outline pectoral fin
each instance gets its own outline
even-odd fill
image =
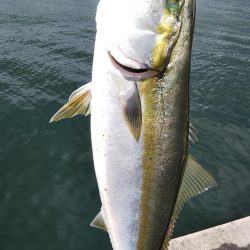
[[[106,225],[104,221],[103,214],[102,210],[101,210],[94,219],[91,223],[90,225],[93,227],[101,229],[105,231],[106,232],[108,232]]]
[[[142,115],[141,102],[138,88],[137,87],[135,83],[135,87],[133,92],[131,96],[122,98],[123,113],[128,126],[132,134],[136,141],[138,141],[140,137],[141,132],[142,120]]]
[[[191,198],[211,188],[216,186],[217,184],[214,178],[198,163],[195,160],[191,155],[189,155],[186,163],[186,167],[180,188],[178,194],[177,198],[171,219],[169,224],[168,231],[162,246],[162,250],[167,250],[169,243],[176,221],[177,220],[181,210],[185,203]]]
[[[59,110],[56,113],[51,119],[50,122],[54,122],[62,119],[69,118],[73,117],[77,115],[82,114],[86,116],[90,114],[91,104],[91,83],[89,83],[79,88],[79,89],[73,92],[69,98],[69,101]]]

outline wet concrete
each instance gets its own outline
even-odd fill
[[[237,249],[244,250],[250,250],[250,216],[245,218],[228,223],[191,234],[181,237],[174,239],[170,242],[170,250],[239,250]]]

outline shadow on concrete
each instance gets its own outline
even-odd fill
[[[222,244],[219,248],[213,249],[211,250],[250,250],[250,244],[245,247],[239,247],[236,245],[232,243],[226,243]]]

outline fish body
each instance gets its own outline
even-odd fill
[[[155,0],[101,0],[98,7],[97,16],[97,30],[92,77],[92,83],[73,93],[69,101],[51,120],[57,120],[70,117],[80,113],[86,114],[91,112],[91,134],[94,164],[102,205],[101,212],[91,225],[105,229],[109,234],[113,249],[118,250],[145,250],[167,249],[174,223],[185,201],[215,184],[214,179],[188,156],[189,118],[189,74],[195,11],[195,0],[169,0],[165,1]]]
[[[103,214],[114,249],[124,250],[141,249],[160,249],[165,237],[176,199],[181,178],[188,151],[188,88],[190,55],[192,35],[192,19],[182,26],[191,34],[187,38],[182,31],[176,45],[178,47],[172,60],[161,79],[154,77],[140,81],[123,78],[120,73],[115,71],[105,47],[101,40],[102,36],[97,33],[96,48],[93,69],[93,87],[91,125],[91,132],[95,167],[102,203]],[[142,125],[140,139],[136,141],[129,129],[124,117],[122,106],[123,98],[130,97],[137,87],[139,92],[142,108]],[[161,19],[160,14],[164,11],[158,11],[158,21],[150,22],[152,29],[150,38],[152,42],[151,49],[147,49],[151,54],[157,38],[156,29]],[[140,47],[140,43],[133,42],[132,45]],[[151,55],[144,55],[147,61]],[[144,37],[138,36],[142,41]]]

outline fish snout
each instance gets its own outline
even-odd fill
[[[115,46],[112,50],[108,51],[108,54],[110,59],[113,66],[125,79],[133,81],[142,81],[148,78],[155,77],[159,74],[159,71],[153,68],[152,68],[149,57],[145,57],[145,59],[136,59],[133,57],[128,56],[119,46]]]
[[[108,52],[111,62],[114,67],[126,80],[135,81],[142,81],[148,78],[155,77],[160,73],[152,68],[146,64],[141,63],[127,57],[118,55],[111,52]]]

